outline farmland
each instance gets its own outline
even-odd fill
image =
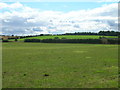
[[[64,38],[69,39],[100,39],[98,38],[102,36],[99,35],[55,35],[51,36],[42,36],[30,37],[26,39],[55,39],[53,38],[58,37],[60,39]],[[117,36],[106,36],[104,37],[111,38],[117,38]],[[20,41],[25,39],[27,38],[22,38],[24,39],[19,39]]]
[[[118,87],[118,50],[118,45],[114,45],[92,44],[62,44],[48,43],[50,44],[42,43],[32,43],[14,42],[10,42],[8,43],[3,43],[3,62],[3,88],[55,88],[113,88]],[[46,37],[48,36],[43,36]]]

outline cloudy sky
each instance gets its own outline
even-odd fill
[[[118,17],[118,3],[114,2],[5,2],[1,2],[0,5],[0,21],[2,21],[2,24],[0,24],[0,27],[2,27],[2,32],[0,32],[1,33],[7,35],[27,35],[46,34],[60,34],[65,33],[84,32],[99,32],[100,30],[104,30],[104,31],[108,30],[112,30],[117,31]]]

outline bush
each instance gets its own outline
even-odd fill
[[[10,42],[7,40],[2,40],[2,42]]]
[[[25,39],[24,42],[41,42],[41,40],[39,39]]]
[[[18,41],[16,37],[15,42],[17,42]]]
[[[59,39],[59,37],[54,37],[54,39]]]
[[[101,43],[101,40],[99,39],[42,39],[44,40],[36,39],[25,39],[24,42],[36,42],[49,43],[86,43],[97,44]]]
[[[120,44],[120,39],[114,39],[116,40],[108,39],[108,43],[111,44]]]
[[[68,39],[64,37],[63,37],[60,39]]]
[[[100,39],[42,39],[44,40],[36,39],[25,39],[24,42],[35,42],[48,43],[80,43],[93,44],[103,44],[103,41]],[[114,39],[108,39],[106,44],[118,44],[119,43],[118,39],[112,40]]]

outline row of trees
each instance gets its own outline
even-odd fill
[[[3,39],[0,41],[5,42],[11,42],[9,40],[5,40]],[[15,38],[14,41],[17,42],[18,40],[19,39]],[[12,42],[13,42],[13,41],[12,40]]]
[[[25,39],[24,42],[35,42],[48,43],[80,43],[93,44],[119,44],[118,40],[120,39],[113,39],[115,40],[110,39],[106,40],[102,39],[42,39],[44,40],[38,39]]]
[[[99,31],[98,33],[90,32],[80,32],[70,33],[62,34],[65,35],[97,35],[110,36],[119,36],[120,34],[120,32],[114,31]]]
[[[110,36],[119,36],[120,34],[120,32],[110,31],[101,31],[97,34],[101,35]]]
[[[96,35],[109,36],[119,36],[120,34],[120,32],[112,31],[101,31],[97,33],[91,32],[82,32],[68,33],[62,34],[58,34],[55,36],[66,35]],[[38,35],[34,35],[24,36],[20,36],[20,38],[27,38],[31,37],[44,36],[52,36],[52,34],[42,34]]]
[[[119,36],[120,34],[120,32],[116,31],[99,31],[98,33],[90,32],[82,32],[68,33],[62,34],[58,34],[55,36],[60,35],[96,35],[109,36]],[[38,35],[33,35],[23,36],[19,36],[17,37],[24,38],[34,37],[41,36],[52,36],[52,34],[42,34]],[[12,36],[14,36],[13,34]],[[4,36],[4,35],[3,34],[3,36]],[[12,38],[11,37],[11,39],[12,39]]]

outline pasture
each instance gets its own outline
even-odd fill
[[[20,39],[18,40],[31,39],[55,39],[53,38],[58,37],[60,39],[64,38],[69,39],[100,39],[98,38],[103,36],[97,35],[54,35],[52,36],[39,36],[26,38]],[[105,36],[103,37],[110,38],[119,38],[116,36]]]
[[[93,44],[69,44],[41,43],[32,43],[14,42],[11,42],[7,43],[3,43],[3,48],[2,46],[3,54],[3,62],[2,60],[3,66],[3,72],[2,70],[3,76],[3,88],[117,88],[118,86],[118,47],[117,45],[113,45]]]

